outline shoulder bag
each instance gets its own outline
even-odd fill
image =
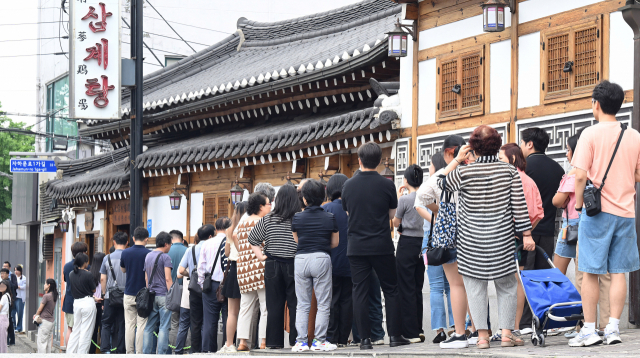
[[[446,176],[443,176],[441,199],[439,204],[439,208],[434,226],[432,217],[432,225],[430,233],[427,255],[428,265],[435,266],[440,266],[450,260],[450,249],[455,248],[455,241],[457,226],[456,204],[452,201],[452,194],[446,190]]]
[[[220,255],[220,251],[224,245],[224,241],[223,241],[218,249],[216,253],[215,260],[210,272],[205,273],[202,289],[203,294],[204,293],[210,293],[212,290],[212,276],[214,271],[217,264],[218,259]]]
[[[182,296],[183,286],[178,283],[180,282],[176,279],[173,283],[171,287],[168,291],[166,297],[165,307],[170,311],[175,312],[180,312],[180,307]]]
[[[153,307],[156,293],[150,290],[148,284],[144,287],[137,293],[135,301],[136,301],[136,307],[138,315],[142,318],[147,318],[153,310]],[[149,280],[149,284],[155,275],[157,268],[159,259],[162,254],[163,253],[159,253],[155,261],[154,266],[152,273]]]
[[[197,261],[195,253],[196,246],[194,245],[192,248],[193,268],[190,274],[190,279],[188,287],[188,289],[192,294],[196,294],[197,296],[201,296],[202,294],[202,289],[199,285],[198,282]]]
[[[116,276],[112,266],[112,263],[110,259],[110,255],[107,256],[110,270],[113,277],[114,283],[113,287],[108,287],[107,290],[109,294],[109,307],[123,307],[123,302],[124,292],[118,285]]]
[[[587,183],[587,188],[585,188],[583,196],[584,201],[584,205],[586,212],[587,216],[592,217],[600,213],[601,211],[601,193],[604,186],[607,175],[610,169],[620,144],[624,133],[627,127],[625,124],[621,123],[621,131],[615,148],[606,171],[603,178],[602,182],[599,188],[596,188],[589,180]]]

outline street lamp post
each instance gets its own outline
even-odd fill
[[[633,76],[634,80],[633,87],[633,102],[631,126],[636,130],[640,130],[640,5],[634,0],[627,0],[625,6],[619,9],[622,13],[623,18],[632,29],[634,34],[634,69]],[[640,272],[636,271],[629,274],[629,322],[636,325],[640,324]],[[636,202],[636,232],[640,232],[640,220],[638,220],[638,213],[640,209],[640,202]],[[636,184],[636,193],[640,192],[640,187]]]
[[[137,156],[143,153],[143,77],[143,0],[132,0],[131,21],[130,49],[131,57],[135,59],[135,87],[131,89],[131,102],[132,106],[135,110],[135,115],[131,117],[130,130],[131,128],[130,138],[131,142],[130,157],[130,232],[132,235],[136,227],[143,225],[142,206],[142,179],[141,170],[137,168],[136,161]]]

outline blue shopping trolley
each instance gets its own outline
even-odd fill
[[[545,346],[546,330],[554,328],[571,327],[576,325],[579,320],[583,319],[581,296],[568,278],[558,269],[554,265],[544,250],[536,245],[537,255],[543,255],[551,267],[550,269],[534,270],[524,270],[520,271],[519,266],[518,253],[523,249],[523,245],[519,245],[515,252],[515,265],[526,297],[533,314],[532,325],[533,332],[531,337],[532,345]]]

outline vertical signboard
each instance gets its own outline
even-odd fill
[[[70,16],[70,67],[69,72],[71,86],[69,108],[71,118],[114,119],[120,118],[121,84],[120,86],[121,56],[120,42],[121,34],[121,0],[70,0],[71,9]]]

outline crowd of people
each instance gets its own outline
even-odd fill
[[[359,169],[351,179],[338,172],[326,183],[316,180],[303,180],[297,187],[288,183],[277,190],[269,183],[259,183],[246,201],[235,204],[232,218],[222,217],[198,229],[194,245],[188,246],[179,230],[157,233],[153,251],[147,248],[149,233],[143,226],[135,229],[131,248],[127,233],[116,232],[110,254],[95,253],[89,267],[88,246],[80,241],[71,245],[73,259],[63,267],[66,290],[62,303],[68,330],[67,353],[87,353],[98,346],[103,353],[181,354],[207,352],[225,353],[290,346],[294,352],[331,350],[351,344],[365,350],[386,342],[395,347],[424,341],[422,290],[426,273],[430,290],[431,329],[437,334],[433,341],[442,348],[467,348],[471,343],[484,350],[496,341],[503,347],[523,346],[533,320],[512,259],[518,245],[524,246],[517,259],[522,270],[548,269],[547,261],[535,248],[541,248],[564,274],[574,259],[578,290],[582,293],[584,320],[566,335],[571,346],[621,343],[618,326],[626,295],[625,273],[640,269],[635,229],[634,184],[640,181],[640,133],[621,127],[615,117],[625,97],[620,86],[604,81],[593,90],[592,107],[597,124],[580,131],[567,140],[567,158],[573,167],[567,174],[558,163],[545,154],[550,138],[544,129],[530,127],[521,133],[521,142],[505,144],[496,129],[483,125],[473,130],[468,143],[458,135],[446,137],[441,151],[432,157],[428,180],[419,165],[408,165],[400,188],[376,172],[383,156],[379,145],[369,141],[358,148]],[[55,280],[47,279],[42,303],[33,319],[39,322],[38,352],[50,353],[54,306],[59,297]],[[0,353],[5,351],[9,307],[17,306],[20,298],[13,293],[7,269],[2,269],[0,288]],[[493,280],[498,298],[498,328],[492,336],[487,287]],[[594,215],[587,211],[593,187],[600,193],[602,211]],[[562,229],[556,234],[555,222],[558,208],[565,212]],[[568,240],[567,232],[579,226],[578,245]],[[385,297],[386,333],[383,327],[381,292]],[[396,248],[392,236],[392,226],[400,233]],[[223,330],[222,347],[218,346],[218,324]],[[600,306],[600,324],[596,328],[596,306]],[[140,307],[144,300],[150,301],[148,310]]]

